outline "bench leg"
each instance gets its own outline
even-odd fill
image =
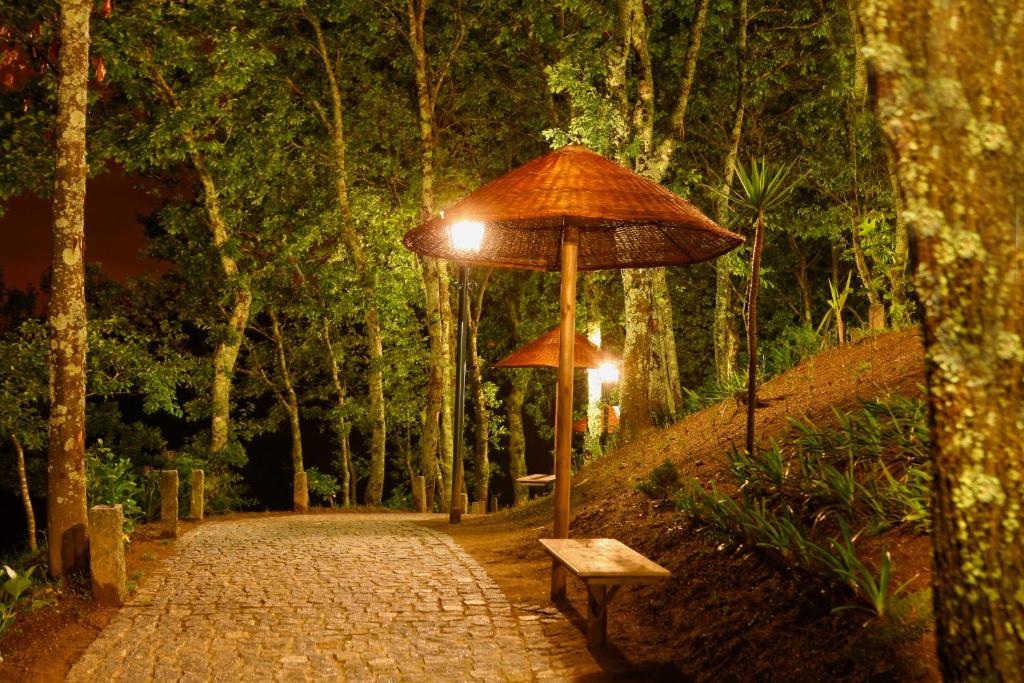
[[[588,586],[587,644],[589,648],[601,647],[605,644],[607,636],[607,605],[608,599],[606,587],[602,585]]]
[[[567,573],[565,567],[557,560],[552,560],[551,587],[551,598],[552,602],[562,602],[566,600],[566,589]]]
[[[588,603],[587,636],[588,648],[604,647],[607,639],[607,615],[608,607],[621,586],[615,585],[610,587],[603,585],[588,585]]]

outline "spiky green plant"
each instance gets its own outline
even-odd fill
[[[771,168],[765,158],[751,161],[749,169],[738,163],[737,172],[741,187],[732,189],[726,196],[746,214],[752,218],[754,234],[751,256],[751,272],[748,289],[747,316],[748,351],[747,422],[747,452],[753,454],[755,441],[754,418],[757,401],[757,305],[760,280],[760,264],[763,247],[766,214],[778,207],[791,193],[799,180],[790,180],[789,176],[792,169],[792,163]]]

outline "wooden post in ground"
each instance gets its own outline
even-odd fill
[[[490,499],[490,512],[495,513],[499,511],[499,499],[497,495],[493,495]]]
[[[115,606],[123,605],[126,594],[126,565],[124,545],[124,520],[122,504],[93,506],[88,512],[89,526],[90,570],[93,595],[97,602],[104,605]]]
[[[412,488],[413,503],[415,511],[422,513],[427,512],[426,503],[426,498],[425,477],[421,475],[413,477]]]
[[[199,468],[191,471],[190,518],[199,521],[203,520],[204,516],[205,500],[205,472]]]
[[[577,227],[568,226],[563,230],[561,250],[561,276],[559,358],[555,428],[555,453],[554,538],[569,538],[570,476],[572,425],[574,345],[578,238]],[[551,600],[565,600],[566,588],[566,570],[558,561],[552,561]]]
[[[294,473],[293,482],[293,511],[306,514],[309,510],[308,477],[305,471]]]
[[[178,534],[178,470],[161,470],[161,537],[168,538],[175,538]]]

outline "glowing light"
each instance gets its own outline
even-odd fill
[[[598,372],[602,382],[608,384],[614,383],[618,381],[620,376],[620,371],[617,364],[610,362],[605,362],[598,367]]]
[[[449,237],[453,247],[455,250],[465,252],[479,252],[484,232],[484,227],[483,223],[476,221],[468,221],[464,220],[455,223],[448,226]]]

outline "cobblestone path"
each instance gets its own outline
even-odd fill
[[[392,514],[333,514],[242,519],[204,524],[177,540],[175,554],[162,562],[80,658],[68,675],[69,682],[263,681],[423,681],[572,679],[577,672],[559,664],[559,649],[548,642],[536,617],[517,617],[502,591],[476,562],[448,536],[412,523],[416,516]]]

